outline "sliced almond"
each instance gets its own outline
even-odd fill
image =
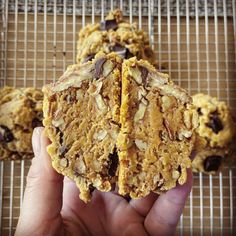
[[[147,95],[147,91],[145,90],[143,86],[140,86],[138,92],[138,99],[140,100]]]
[[[173,170],[175,171],[172,171],[172,178],[176,180],[179,178],[180,174],[177,170]]]
[[[106,113],[107,111],[107,107],[101,95],[99,93],[95,98],[98,109],[103,113]]]
[[[133,77],[133,78],[138,84],[142,84],[142,79],[140,70],[139,70],[135,67],[130,67],[129,70],[129,75]]]
[[[52,120],[52,125],[56,127],[58,127],[62,125],[63,123],[64,125],[64,120],[61,116],[61,118],[57,120]]]
[[[140,120],[144,117],[147,106],[143,103],[141,102],[139,105],[138,111],[135,113],[134,118],[134,122],[138,122]]]
[[[192,135],[192,131],[186,130],[180,130],[178,133],[178,138],[179,140],[183,140],[185,136],[185,138],[190,138]]]
[[[94,134],[93,138],[98,140],[101,141],[107,136],[107,131],[106,130],[103,130],[99,131],[100,132]]]
[[[82,99],[84,96],[84,91],[82,89],[78,89],[76,92],[76,98],[78,101]]]
[[[76,161],[76,168],[78,172],[78,173],[82,174],[85,173],[86,169],[85,163],[84,162],[82,158],[77,158]]]
[[[108,60],[104,63],[103,68],[103,76],[105,77],[109,75],[114,68],[114,64],[109,60]]]
[[[198,127],[199,125],[199,117],[197,111],[193,111],[192,118],[192,128],[194,129]]]
[[[187,109],[186,112],[185,110],[183,115],[184,121],[184,123],[188,130],[189,129],[191,128],[191,120],[190,113]]]
[[[68,165],[68,160],[66,158],[62,158],[60,161],[60,166],[65,167],[69,166]]]
[[[135,143],[139,150],[144,151],[146,150],[148,146],[147,143],[139,139],[135,139]]]
[[[102,88],[103,82],[99,80],[99,81],[94,82],[94,84],[92,85],[96,87],[95,88],[93,87],[93,91],[91,92],[90,92],[92,96],[95,96],[99,94]]]
[[[164,95],[161,99],[162,99],[162,108],[163,112],[164,112],[172,108],[176,105],[176,100],[173,96],[169,96]]]

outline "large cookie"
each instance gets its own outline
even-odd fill
[[[220,101],[213,97],[201,93],[193,96],[193,102],[199,114],[199,126],[196,130],[196,138],[195,149],[196,155],[193,161],[192,165],[195,172],[203,172],[207,174],[215,174],[221,167],[227,158],[231,156],[232,146],[232,141],[235,134],[235,124],[233,120],[232,115],[229,108],[225,102]]]
[[[92,24],[88,25],[80,31],[79,35],[79,39],[77,45],[77,63],[83,63],[93,59],[96,53],[102,51],[106,53],[115,52],[124,58],[129,58],[135,56],[139,59],[144,59],[148,60],[151,64],[156,64],[155,57],[154,53],[150,46],[148,37],[146,33],[142,30],[138,28],[136,23],[131,24],[123,20],[122,13],[120,10],[116,10],[109,13],[105,20],[100,23]]]
[[[18,88],[4,87],[0,89],[0,160],[11,159],[19,159],[32,158],[33,154],[31,142],[32,133],[34,128],[38,126],[42,126],[42,117],[43,119],[42,108],[43,94],[40,90],[32,88]]]
[[[194,141],[194,136],[193,131],[198,124],[198,116],[191,104],[192,100],[185,90],[175,85],[169,80],[168,75],[157,72],[154,67],[144,60],[139,61],[134,58],[124,61],[122,68],[122,93],[121,116],[121,130],[118,139],[119,161],[119,175],[118,180],[119,192],[122,196],[127,194],[134,198],[139,198],[148,195],[151,191],[159,193],[175,187],[177,183],[184,184],[187,178],[187,168],[191,167],[190,155]]]
[[[117,182],[120,195],[129,195],[133,198],[143,197],[151,191],[160,192],[165,191],[179,184],[185,183],[187,176],[186,169],[192,165],[189,158],[193,143],[193,130],[197,122],[197,113],[192,111],[191,100],[190,96],[182,89],[170,82],[167,75],[159,73],[148,62],[139,61],[135,58],[124,61],[115,53],[108,54],[98,53],[93,60],[83,64],[70,66],[61,78],[57,82],[42,88],[45,95],[43,110],[45,118],[44,123],[46,132],[52,143],[48,146],[48,151],[52,159],[53,167],[59,172],[75,181],[80,190],[80,198],[86,202],[90,200],[92,190],[110,191]]]

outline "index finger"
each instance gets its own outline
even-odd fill
[[[188,170],[188,177],[187,182],[183,185],[179,185],[173,189],[169,190],[164,194],[160,195],[149,212],[145,220],[144,224],[148,233],[151,235],[174,235],[176,228],[178,222],[183,210],[188,196],[191,190],[192,186],[192,174],[191,170]]]

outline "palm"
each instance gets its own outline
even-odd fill
[[[114,193],[102,193],[94,190],[92,201],[87,204],[83,203],[79,198],[79,192],[75,185],[72,181],[65,179],[64,183],[63,200],[63,207],[60,216],[63,223],[58,227],[63,227],[65,233],[77,235],[81,232],[81,235],[89,234],[96,235],[124,235],[131,233],[135,235],[147,235],[147,229],[145,229],[145,218],[151,206],[157,197],[157,196],[153,194],[146,198],[141,200],[133,200],[129,203],[128,201]],[[143,205],[144,201],[146,205]]]

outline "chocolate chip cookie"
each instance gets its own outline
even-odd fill
[[[115,53],[106,54],[98,53],[93,60],[83,64],[69,66],[63,76],[55,83],[44,87],[44,123],[47,135],[52,142],[48,147],[48,151],[52,159],[53,167],[60,173],[73,179],[80,190],[80,198],[87,203],[91,197],[91,192],[95,189],[102,191],[111,191],[113,186],[117,184],[121,195],[128,195],[132,198],[139,198],[147,195],[150,191],[161,192],[170,189],[178,183],[182,184],[186,182],[187,175],[186,169],[192,165],[189,158],[193,143],[193,131],[197,124],[197,112],[192,109],[191,98],[184,90],[169,81],[168,75],[157,72],[153,66],[144,60],[139,61],[135,58],[124,60]]]
[[[4,87],[0,89],[0,160],[13,159],[19,159],[32,158],[33,154],[31,142],[32,132],[34,128],[38,126],[42,126],[42,117],[43,119],[42,108],[43,94],[40,90],[32,88],[20,88]]]
[[[195,146],[196,156],[192,164],[193,169],[196,173],[200,171],[209,174],[214,174],[220,169],[223,164],[231,154],[232,141],[235,135],[235,125],[229,108],[225,102],[219,101],[215,98],[208,95],[202,94],[197,94],[193,96],[193,102],[199,115],[199,126],[196,130],[196,141]]]
[[[105,20],[99,23],[93,24],[88,25],[80,31],[79,36],[77,47],[77,63],[83,63],[93,59],[96,53],[100,51],[107,53],[111,52],[115,52],[122,57],[127,59],[128,58],[135,56],[139,59],[146,59],[151,63],[156,65],[155,56],[153,51],[150,46],[148,37],[146,33],[142,30],[138,28],[136,23],[131,24],[123,20],[122,13],[120,10],[116,10],[109,13]]]
[[[116,182],[118,162],[118,158],[116,146],[116,142],[120,126],[119,122],[121,77],[121,65],[122,59],[114,53],[107,55],[100,53],[93,60],[81,65],[73,65],[68,68],[58,82],[45,86],[43,89],[45,96],[43,109],[45,118],[43,122],[46,128],[46,133],[52,142],[48,147],[48,151],[52,159],[53,167],[60,173],[73,179],[80,190],[80,198],[85,202],[89,201],[91,197],[91,193],[95,188],[101,191],[110,191],[112,188],[112,184]]]
[[[122,98],[120,115],[121,125],[121,129],[118,137],[119,163],[119,174],[118,179],[119,193],[122,195],[128,195],[132,198],[139,198],[148,195],[151,191],[159,193],[175,187],[177,183],[182,184],[186,183],[187,173],[187,168],[191,167],[190,155],[194,141],[194,130],[198,124],[198,117],[197,113],[192,106],[192,100],[185,90],[177,86],[170,81],[167,74],[160,73],[151,65],[146,61],[142,60],[138,61],[135,57],[123,62],[122,69]]]

